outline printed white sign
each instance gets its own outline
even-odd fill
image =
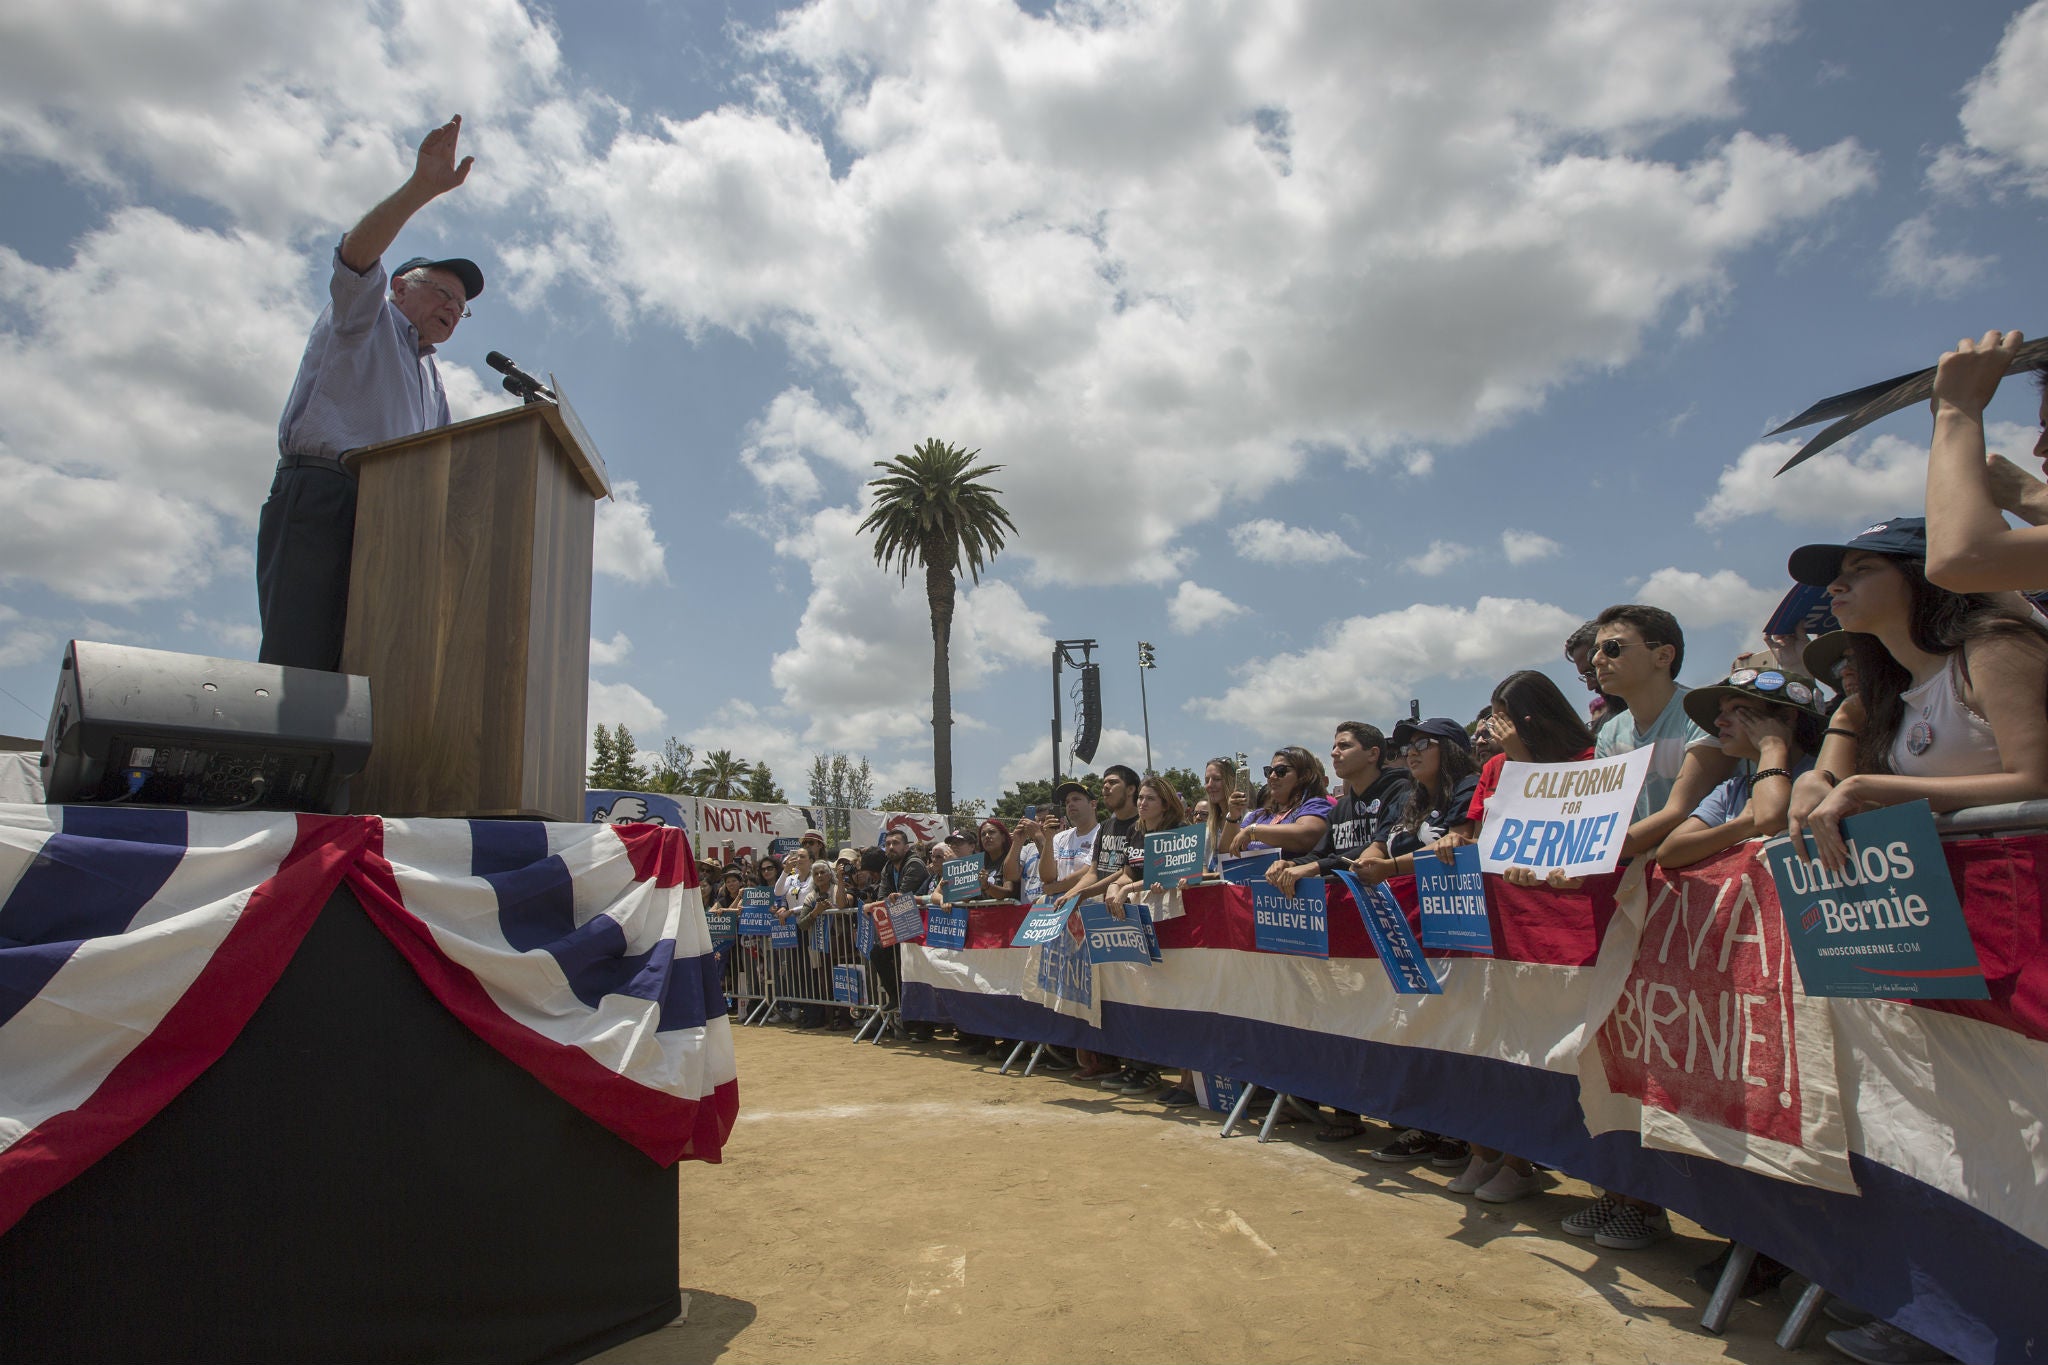
[[[1653,750],[1646,747],[1606,758],[1555,764],[1504,763],[1498,789],[1489,800],[1478,843],[1483,871],[1497,874],[1519,865],[1544,876],[1553,871],[1579,876],[1611,872],[1617,865],[1639,792],[1649,772]]]

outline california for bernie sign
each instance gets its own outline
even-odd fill
[[[1556,764],[1504,763],[1498,788],[1488,802],[1479,841],[1483,871],[1499,874],[1517,865],[1545,875],[1552,870],[1579,877],[1612,871],[1617,865],[1638,794],[1647,775],[1654,749],[1646,747],[1608,758]]]
[[[1923,800],[1845,818],[1840,827],[1848,858],[1839,875],[1807,857],[1783,836],[1764,846],[1806,992],[1813,996],[1987,999],[1988,991],[1927,802]]]

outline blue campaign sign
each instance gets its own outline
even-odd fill
[[[890,930],[895,942],[901,944],[918,938],[924,931],[924,907],[914,897],[900,893],[889,897],[885,904]]]
[[[800,947],[800,939],[794,915],[771,920],[770,947],[777,949],[795,949]]]
[[[1070,1003],[1086,1007],[1093,1004],[1093,966],[1085,943],[1062,932],[1043,946],[1039,955],[1038,990]]]
[[[802,846],[800,837],[784,837],[771,838],[769,845],[769,853],[777,859],[785,859],[792,853],[796,852]]]
[[[1785,837],[1764,847],[1805,989],[1812,996],[1986,999],[1989,991],[1925,800],[1848,817],[1840,823],[1849,863],[1840,877],[1797,853]]]
[[[1296,883],[1297,896],[1287,897],[1263,878],[1251,884],[1256,946],[1263,951],[1328,958],[1328,932],[1325,882],[1320,878],[1305,878]]]
[[[772,911],[774,899],[772,891],[764,887],[751,887],[743,889],[738,919],[738,931],[741,936],[754,937],[771,935],[774,923]]]
[[[1163,956],[1152,915],[1149,906],[1141,901],[1132,901],[1127,907],[1128,913],[1142,924],[1146,942],[1146,946],[1150,961],[1155,964],[1163,962]]]
[[[1150,965],[1152,961],[1143,922],[1136,914],[1128,912],[1125,918],[1116,918],[1102,902],[1092,901],[1080,906],[1085,943],[1090,961],[1098,964],[1116,962]]]
[[[821,911],[813,920],[810,936],[810,946],[812,950],[820,953],[829,951],[829,918]]]
[[[1220,869],[1224,881],[1237,885],[1271,884],[1263,882],[1266,868],[1280,856],[1278,850],[1268,850],[1238,857],[1228,857],[1221,860]]]
[[[731,941],[737,937],[739,916],[737,911],[729,910],[720,911],[712,910],[705,913],[706,924],[713,944],[719,944]]]
[[[1454,863],[1448,865],[1425,850],[1415,856],[1415,876],[1421,914],[1423,946],[1431,948],[1467,950],[1492,956],[1494,950],[1484,891],[1479,849],[1473,844],[1457,847]]]
[[[858,953],[864,957],[872,953],[879,944],[878,935],[872,918],[867,912],[867,907],[863,906],[857,916],[856,941],[855,946]]]
[[[928,909],[926,920],[925,941],[926,947],[938,949],[964,950],[966,946],[969,913],[965,906],[943,906]]]
[[[1384,968],[1396,992],[1400,994],[1441,994],[1441,985],[1430,968],[1400,906],[1384,886],[1362,887],[1351,873],[1339,871],[1339,875],[1351,893]]]
[[[1074,906],[1073,898],[1069,897],[1066,901],[1050,906],[1035,907],[1025,916],[1012,940],[1012,947],[1031,947],[1049,943],[1064,931]]]
[[[835,1002],[857,1005],[864,1003],[863,994],[863,974],[861,966],[849,964],[838,964],[832,968],[832,997]]]
[[[1172,888],[1201,877],[1208,857],[1208,833],[1206,825],[1190,825],[1170,830],[1150,832],[1144,835],[1143,886],[1150,887],[1156,885]]]
[[[977,855],[942,860],[941,899],[948,905],[979,897],[982,893],[981,879],[985,864],[983,855]]]

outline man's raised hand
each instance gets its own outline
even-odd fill
[[[430,131],[422,141],[416,153],[416,163],[412,178],[413,185],[430,196],[438,196],[462,184],[471,170],[474,158],[466,155],[457,163],[455,158],[461,126],[461,115],[456,115],[449,122]]]

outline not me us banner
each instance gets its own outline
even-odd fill
[[[1800,984],[1776,888],[1755,844],[1741,844],[1695,866],[1674,871],[1638,860],[1617,889],[1617,906],[1589,981],[1587,1024],[1561,1042],[1553,1062],[1576,1053],[1581,1102],[1589,1132],[1635,1131],[1645,1147],[1699,1155],[1778,1179],[1855,1193],[1828,1001],[1808,998]]]

